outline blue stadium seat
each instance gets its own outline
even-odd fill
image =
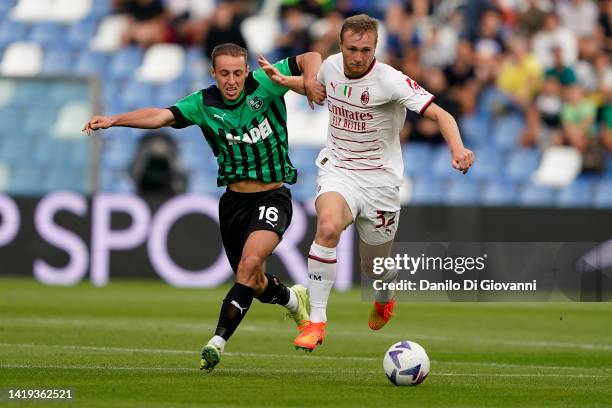
[[[63,167],[64,166],[49,166],[46,170],[42,179],[41,187],[44,191],[65,190],[77,191],[78,192],[85,193],[87,189],[87,173],[84,171],[79,173]]]
[[[404,174],[412,176],[415,176],[432,171],[429,167],[432,151],[433,150],[431,144],[427,143],[409,141],[408,143],[403,146],[402,153],[404,165]]]
[[[467,181],[463,180],[459,181],[451,182],[450,186],[447,188],[444,201],[447,205],[462,206],[477,205],[480,201],[480,188],[479,183],[472,181]]]
[[[591,207],[593,202],[593,187],[594,183],[591,179],[579,178],[570,185],[561,189],[557,198],[557,204],[559,207],[570,208],[578,207],[579,208],[584,208]]]
[[[103,53],[84,49],[76,59],[76,60],[73,72],[79,75],[95,75],[104,76],[107,69],[108,63],[107,64],[108,59],[107,55]],[[107,82],[105,82],[103,87],[107,87]]]
[[[51,87],[49,91],[49,100],[59,107],[69,102],[75,101],[81,101],[88,104],[91,96],[90,93],[90,87],[85,81],[72,81],[70,82],[64,82]]]
[[[188,192],[197,194],[219,196],[224,192],[224,188],[218,187],[217,186],[216,174],[208,172],[196,172],[190,174],[188,178],[188,184],[187,188]]]
[[[4,0],[0,2],[0,21],[2,21],[6,20],[10,11],[15,5],[17,0]]]
[[[45,51],[44,55],[43,64],[41,71],[44,74],[67,74],[72,72],[74,66],[73,53],[69,50],[56,48],[52,48]]]
[[[446,178],[451,176],[457,171],[452,168],[451,163],[451,158],[450,153],[448,149],[445,145],[438,145],[434,150],[432,154],[431,159],[429,171],[433,172],[434,176],[438,178]]]
[[[595,207],[600,208],[612,208],[612,181],[606,179],[599,182],[595,189],[595,191],[593,203]]]
[[[61,24],[52,22],[42,22],[33,25],[30,35],[29,40],[38,43],[45,48],[50,47],[56,47],[60,46],[66,48],[65,38],[64,40],[65,30]]]
[[[605,178],[612,179],[612,154],[610,151],[606,156],[605,160],[604,175]]]
[[[533,172],[538,168],[540,160],[539,153],[534,149],[518,149],[511,152],[510,153],[507,160],[507,164],[505,170],[505,176],[508,180],[515,181],[525,181],[529,180]]]
[[[553,206],[555,202],[555,191],[552,187],[541,186],[530,183],[528,183],[519,194],[518,205],[526,207],[530,206],[537,207],[546,207]]]
[[[55,123],[58,113],[58,108],[48,105],[51,98],[47,98],[42,101],[38,101],[38,104],[32,107],[32,109],[28,110],[26,115],[30,118],[36,118],[36,120],[25,120],[20,127],[26,132],[42,135],[47,134],[50,124]],[[45,109],[45,103],[47,104]]]
[[[491,120],[486,114],[473,114],[471,115],[465,115],[460,118],[459,122],[462,135],[467,143],[478,145],[491,143]]]
[[[29,166],[22,168],[13,168],[10,174],[10,178],[8,187],[8,191],[10,194],[30,196],[33,195],[38,195],[40,192],[40,181],[43,175],[43,173],[38,169]]]
[[[129,111],[153,105],[154,104],[153,100],[154,90],[151,84],[139,81],[131,81],[122,89],[120,95],[116,96],[121,98],[121,102],[125,110]]]
[[[298,180],[296,184],[290,186],[293,198],[303,203],[308,201],[316,196],[317,190],[317,179],[316,172],[308,171],[298,171]]]
[[[135,71],[141,64],[143,56],[143,52],[138,47],[132,46],[125,47],[115,53],[110,64],[109,70],[107,71],[108,79],[117,80],[126,80],[131,79]]]
[[[166,107],[170,106],[174,104],[189,94],[189,90],[186,82],[182,81],[174,81],[161,85],[159,89],[156,93],[156,97],[155,106],[162,107]]]
[[[179,152],[180,158],[184,166],[188,169],[200,172],[216,173],[217,168],[216,159],[207,143],[201,135],[199,138],[192,138],[184,140],[179,144]]]
[[[311,172],[312,169],[316,174],[316,159],[321,149],[321,146],[300,146],[290,145],[289,153],[289,157],[291,161],[295,168],[297,168],[299,172]]]
[[[487,206],[511,206],[516,205],[518,195],[517,194],[518,189],[516,184],[512,182],[505,182],[501,180],[491,181],[484,187],[481,199],[481,204]]]
[[[135,191],[133,182],[131,178],[127,172],[107,169],[107,170],[101,172],[99,180],[99,189],[104,192],[125,193],[134,193]]]
[[[30,30],[29,26],[23,23],[10,20],[4,20],[0,25],[0,46],[5,47],[9,44],[16,41],[27,41]]]
[[[474,149],[476,160],[468,174],[474,179],[482,181],[490,181],[500,179],[504,162],[503,159],[504,156],[502,152],[492,147],[482,147]]]
[[[36,149],[36,142],[30,138],[20,137],[14,133],[9,135],[3,142],[2,150],[0,152],[0,158],[3,162],[29,164],[25,159],[31,156],[32,152]]]
[[[93,0],[92,3],[92,8],[89,14],[85,18],[85,20],[90,21],[98,21],[104,17],[110,15],[112,12],[112,5],[110,0]]]
[[[524,118],[517,114],[509,114],[495,120],[493,126],[492,133],[494,144],[503,149],[510,149],[518,145],[520,135],[525,126]]]
[[[65,36],[65,42],[70,48],[83,50],[87,49],[89,42],[96,34],[98,26],[95,21],[85,20],[81,20],[69,26]]]
[[[23,119],[23,115],[24,111],[22,107],[15,104],[9,101],[6,105],[0,108],[0,116],[3,120],[0,120],[0,132],[7,132],[9,135],[21,126]]]
[[[421,205],[423,204],[428,205],[439,205],[444,202],[445,190],[442,181],[431,179],[416,179],[412,188],[410,204]]]

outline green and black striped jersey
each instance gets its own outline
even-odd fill
[[[264,182],[285,182],[293,185],[297,180],[297,173],[288,156],[287,113],[283,95],[289,90],[272,82],[261,68],[248,74],[243,92],[238,100],[230,102],[224,99],[219,88],[215,85],[189,95],[170,107],[175,119],[175,129],[193,125],[199,126],[217,159],[218,169],[217,185],[221,186],[244,180],[258,180]],[[284,75],[301,75],[295,56],[278,62],[273,65]]]

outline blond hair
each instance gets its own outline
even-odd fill
[[[342,42],[344,33],[349,30],[356,34],[360,34],[362,35],[367,32],[375,32],[377,40],[378,24],[377,20],[365,14],[359,14],[345,19],[340,32],[340,41]]]

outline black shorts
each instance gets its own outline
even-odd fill
[[[281,240],[292,219],[292,210],[291,193],[289,189],[283,186],[277,189],[253,193],[241,193],[232,191],[228,188],[221,198],[219,204],[219,216],[221,235],[226,255],[235,274],[242,255],[243,248],[250,233],[259,230],[267,230],[276,232]]]

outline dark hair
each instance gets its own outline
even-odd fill
[[[345,19],[340,32],[340,41],[342,41],[345,31],[349,30],[357,34],[363,34],[372,30],[377,36],[378,32],[378,24],[377,20],[365,14],[359,14]]]
[[[232,43],[223,43],[215,46],[211,54],[211,57],[213,68],[215,67],[215,60],[217,56],[226,55],[237,57],[244,57],[246,63],[248,59],[248,53],[246,49],[236,44]]]

